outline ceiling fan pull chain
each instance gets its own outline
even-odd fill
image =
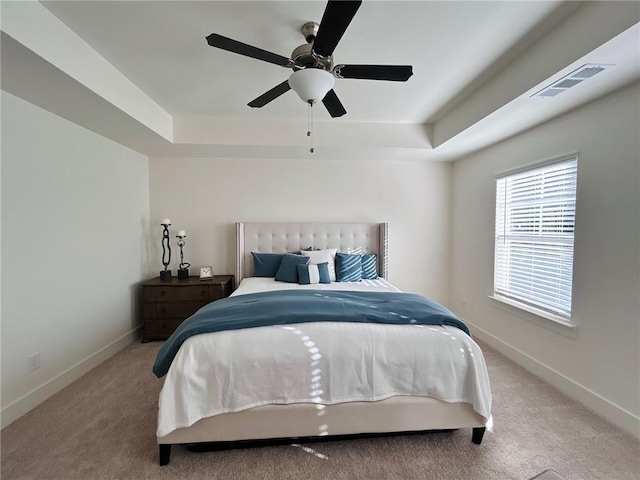
[[[308,127],[307,136],[310,137],[310,153],[314,153],[313,130],[313,109],[312,111],[313,104],[310,100],[308,103]]]

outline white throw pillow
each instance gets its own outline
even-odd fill
[[[300,254],[309,258],[310,259],[309,264],[318,264],[326,262],[328,263],[328,267],[330,279],[332,282],[336,282],[335,257],[337,252],[337,248],[335,249],[330,249],[307,251],[301,251]]]

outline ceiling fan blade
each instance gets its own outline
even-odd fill
[[[347,113],[345,109],[336,94],[332,88],[325,96],[322,101],[325,106],[332,117],[334,118],[342,116]]]
[[[215,47],[235,53],[285,67],[290,67],[293,63],[291,59],[273,53],[214,33],[213,33],[205,38],[210,46]]]
[[[319,27],[318,32],[313,44],[313,51],[317,54],[326,57],[331,55],[339,42],[361,4],[362,0],[354,1],[329,0],[327,4]]]
[[[247,105],[254,108],[260,108],[290,90],[288,80],[285,81],[255,99]]]
[[[413,75],[412,66],[408,65],[336,65],[333,71],[334,75],[338,78],[367,79],[374,80],[397,81],[405,82]]]

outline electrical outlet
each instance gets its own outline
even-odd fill
[[[27,361],[28,359],[28,371],[31,372],[40,368],[41,364],[40,354],[41,353],[37,352],[28,356]]]

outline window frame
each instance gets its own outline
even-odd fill
[[[559,156],[521,166],[495,174],[494,199],[494,257],[493,265],[494,269],[493,292],[489,297],[512,308],[532,314],[534,318],[539,317],[552,321],[564,327],[569,327],[572,331],[575,327],[573,316],[573,281],[575,266],[575,243],[577,208],[577,196],[579,155],[576,151]],[[570,310],[568,315],[538,306],[516,296],[509,296],[503,295],[497,290],[498,261],[499,261],[497,244],[498,240],[498,204],[499,180],[503,179],[552,165],[572,161],[576,162],[576,172],[573,221],[571,264],[571,273]]]

